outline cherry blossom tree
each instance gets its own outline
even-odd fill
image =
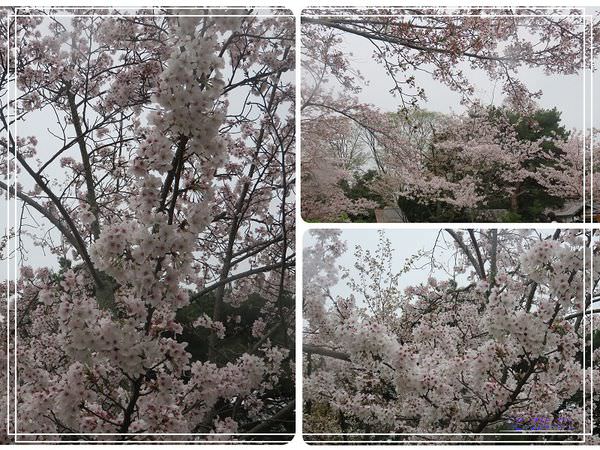
[[[594,265],[593,284],[584,292],[584,278],[591,279],[589,260],[584,271],[583,258],[592,255],[596,264],[599,254],[598,239],[578,229],[554,230],[440,230],[431,251],[401,262],[394,259],[392,242],[382,231],[375,252],[356,245],[354,267],[339,266],[337,260],[349,247],[340,231],[320,230],[312,232],[314,244],[304,249],[303,290],[304,326],[304,420],[306,433],[405,433],[381,439],[465,440],[490,439],[500,440],[508,437],[485,438],[477,433],[499,433],[539,426],[535,422],[545,418],[545,431],[558,430],[557,435],[535,435],[532,439],[549,440],[580,439],[558,435],[569,427],[582,434],[584,420],[589,431],[589,416],[584,416],[584,403],[590,410],[591,317],[597,302],[598,267]],[[433,273],[426,281],[400,289],[399,281],[417,266],[421,267],[424,259]],[[335,285],[346,282],[352,294],[345,296],[333,295]],[[418,433],[462,433],[460,438],[447,435],[419,437]],[[592,352],[598,357],[596,333]],[[596,408],[600,399],[596,393],[593,401]],[[598,374],[597,359],[592,370]],[[363,435],[359,439],[379,439]],[[587,383],[586,398],[582,386]]]
[[[510,199],[510,210],[516,212],[524,181],[556,179],[552,171],[565,167],[578,168],[571,150],[581,144],[581,131],[574,133],[569,143],[559,142],[564,148],[560,160],[551,162],[547,169],[534,175],[530,161],[540,157],[545,148],[517,140],[515,132],[479,113],[448,119],[435,134],[445,134],[445,151],[424,151],[422,139],[415,143],[413,129],[422,137],[431,134],[428,125],[415,120],[416,114],[427,102],[427,93],[420,85],[420,74],[426,74],[459,94],[469,111],[482,108],[475,89],[465,69],[482,71],[503,88],[505,110],[527,118],[537,109],[535,100],[542,95],[519,80],[523,70],[542,70],[548,75],[560,76],[581,73],[584,69],[584,39],[592,21],[578,10],[504,9],[342,9],[306,9],[302,18],[303,68],[302,87],[302,140],[314,151],[303,157],[303,180],[307,184],[302,192],[303,210],[311,220],[330,220],[331,216],[317,217],[313,205],[322,205],[327,191],[319,190],[319,186],[337,184],[336,176],[326,177],[334,171],[326,170],[321,173],[325,180],[316,180],[325,136],[320,136],[318,124],[340,117],[352,120],[372,137],[373,162],[384,179],[380,191],[388,195],[388,203],[395,205],[400,198],[427,204],[441,203],[456,209],[485,207],[500,194]],[[373,60],[385,68],[391,94],[398,98],[399,114],[383,113],[377,106],[361,103],[356,95],[367,81],[352,65],[352,56],[343,45],[345,36],[360,39],[373,51]],[[547,195],[558,195],[563,200],[571,200],[581,194],[571,188],[565,192],[549,187]],[[336,191],[330,203],[345,207]],[[428,146],[441,144],[435,135]],[[446,172],[448,159],[457,158]],[[461,213],[470,220],[477,220],[475,215]],[[501,172],[490,179],[489,174]]]
[[[584,196],[584,156],[588,156],[583,146],[584,142],[581,134],[575,134],[565,141],[561,147],[561,153],[558,158],[553,155],[552,164],[545,165],[539,168],[534,175],[539,183],[543,185],[549,193],[567,199],[582,201]]]
[[[4,282],[17,330],[9,352],[17,357],[16,405],[17,417],[9,432],[34,433],[33,439],[54,439],[42,433],[59,433],[61,439],[170,439],[153,433],[181,433],[180,439],[234,439],[236,433],[252,433],[250,440],[272,432],[293,432],[295,206],[294,201],[294,19],[284,10],[28,10],[16,16],[12,10],[2,23],[3,38],[10,36],[9,66],[3,65],[0,90],[17,89],[0,111],[5,151],[1,161],[3,174],[18,172],[18,185],[0,184],[21,207],[15,250],[22,261],[17,281]],[[24,263],[28,251],[34,255],[41,250],[55,255],[57,263],[49,267],[32,267]]]
[[[407,198],[423,204],[439,202],[459,210],[471,211],[471,220],[481,219],[473,210],[482,209],[503,198],[512,212],[518,213],[524,183],[529,180],[535,180],[544,188],[546,193],[563,200],[576,200],[581,202],[583,198],[583,140],[580,132],[566,136],[542,136],[533,140],[522,139],[518,132],[519,123],[530,119],[524,116],[515,124],[511,123],[505,111],[496,111],[492,117],[487,108],[472,108],[467,115],[449,116],[435,126],[429,146],[420,150],[415,148],[404,138],[405,148],[392,147],[388,142],[381,152],[384,170],[375,189],[388,197],[391,204],[398,198]],[[399,136],[393,142],[398,143],[403,137]]]
[[[600,160],[600,150],[598,144],[599,131],[595,127],[590,134],[590,138],[588,141],[592,146],[591,157],[587,166],[588,186],[590,194],[587,198],[591,200],[593,208],[592,222],[596,222],[600,221],[600,218],[597,213],[597,206],[598,198],[600,198],[600,167],[598,163]],[[592,186],[589,186],[590,182]]]
[[[465,101],[472,97],[474,87],[457,63],[462,60],[467,62],[470,68],[483,70],[493,79],[498,79],[503,83],[504,91],[515,106],[528,107],[530,94],[540,95],[539,91],[533,92],[518,79],[518,70],[523,67],[541,67],[549,74],[572,74],[581,70],[583,62],[584,17],[580,9],[529,9],[525,8],[415,9],[384,8],[380,9],[313,9],[305,10],[302,18],[304,38],[317,37],[308,58],[327,57],[328,72],[346,86],[356,85],[347,56],[339,47],[341,32],[364,38],[372,45],[374,58],[384,65],[392,84],[391,92],[397,94],[407,106],[427,96],[414,74],[426,70],[437,80],[464,95]]]
[[[302,196],[302,207],[303,217],[307,220],[317,219],[335,221],[343,221],[342,215],[359,214],[375,207],[376,203],[364,199],[352,200],[346,196],[342,186],[342,182],[351,182],[354,174],[353,166],[357,163],[356,152],[360,158],[364,154],[361,143],[355,141],[362,138],[353,134],[352,123],[346,120],[334,117],[321,120],[310,121],[302,124],[302,129],[305,136],[302,143],[302,187],[308,194]],[[343,155],[347,150],[347,145],[353,146],[349,151],[350,155]],[[324,150],[323,146],[329,147]]]

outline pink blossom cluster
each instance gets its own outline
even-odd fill
[[[406,272],[395,263],[390,240],[382,236],[377,252],[362,252],[363,260],[356,262],[355,273],[349,280],[353,293],[349,298],[332,297],[331,287],[343,282],[337,271],[337,260],[347,247],[339,232],[324,230],[313,233],[314,245],[304,250],[311,269],[304,271],[304,398],[311,409],[323,404],[332,411],[327,432],[341,432],[470,433],[492,432],[517,414],[523,417],[558,414],[576,418],[573,423],[581,430],[583,403],[572,399],[583,390],[582,368],[579,356],[587,339],[583,334],[583,320],[590,320],[583,312],[583,277],[590,277],[589,269],[583,270],[584,250],[589,250],[590,241],[578,230],[563,229],[553,234],[508,230],[454,231],[449,236],[457,246],[447,273],[463,273],[456,281],[432,276],[425,282],[392,293],[385,285],[391,278],[395,284]],[[305,412],[305,423],[317,425],[319,417],[311,412]],[[385,296],[388,308],[377,307]],[[480,255],[484,266],[479,268],[476,253]],[[320,259],[312,258],[316,252],[324,256]],[[434,264],[441,264],[446,255]]]
[[[0,160],[1,170],[18,169],[30,177],[18,191],[19,199],[47,222],[30,233],[34,243],[56,255],[60,262],[54,269],[23,267],[17,284],[6,282],[4,288],[18,293],[13,306],[19,321],[18,342],[11,342],[8,351],[18,353],[18,383],[17,404],[19,433],[97,434],[92,439],[147,439],[130,433],[185,433],[184,439],[199,440],[198,435],[249,431],[261,420],[278,430],[281,423],[268,420],[292,398],[281,393],[293,374],[293,354],[289,350],[293,329],[294,243],[294,165],[293,76],[284,73],[293,68],[293,23],[280,11],[265,20],[251,11],[223,18],[186,9],[152,17],[143,9],[134,15],[119,11],[106,17],[94,13],[42,19],[24,14],[15,30],[23,44],[16,53],[19,87],[24,94],[16,104],[26,121],[34,122],[37,113],[55,112],[64,142],[53,148],[60,131],[18,139],[13,147],[16,160]],[[241,114],[231,105],[228,96],[248,99]],[[1,79],[14,81],[14,73]],[[244,345],[235,342],[239,332]]]

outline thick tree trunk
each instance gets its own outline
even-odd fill
[[[519,209],[519,199],[521,184],[516,184],[515,188],[511,194],[510,201],[510,211],[514,213],[518,213]]]

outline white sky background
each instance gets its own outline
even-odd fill
[[[580,131],[583,127],[583,74],[558,76],[544,74],[543,69],[521,68],[517,73],[519,78],[533,91],[542,90],[542,97],[536,100],[541,108],[557,108],[561,113],[562,123],[569,129],[578,128]],[[350,59],[352,67],[360,72],[367,82],[358,95],[360,101],[372,104],[386,111],[397,111],[401,103],[400,99],[390,94],[390,90],[394,85],[382,65],[375,62],[373,58],[373,46],[364,38],[343,32],[343,42],[341,49],[347,54],[351,54]],[[414,74],[417,86],[425,89],[427,100],[418,104],[425,109],[445,113],[463,113],[467,108],[460,104],[461,95],[451,90],[445,85],[434,79],[427,73],[419,71],[399,75],[400,80]],[[502,82],[492,81],[484,71],[471,69],[468,62],[461,62],[459,66],[475,88],[475,96],[485,105],[500,105],[505,97],[502,92]],[[600,75],[597,71],[594,78],[597,86],[600,82]],[[340,92],[339,86],[328,85]],[[600,126],[600,120],[594,120],[596,126]]]
[[[420,251],[430,252],[433,248],[439,229],[385,229],[385,235],[392,243],[393,252],[392,267],[400,271],[404,266],[406,260]],[[347,242],[347,250],[338,260],[338,265],[350,269],[350,277],[358,276],[358,271],[353,267],[356,260],[354,256],[355,246],[359,245],[365,250],[370,250],[373,254],[376,250],[379,239],[378,229],[343,229],[340,238]],[[439,270],[432,273],[429,266],[419,269],[413,269],[401,276],[399,282],[399,289],[402,290],[407,287],[416,285],[427,281],[428,277],[432,275],[439,278],[444,278],[444,273]],[[444,244],[443,239],[450,243],[449,235],[442,232],[435,255],[438,260],[446,262],[452,253],[444,248],[449,246]],[[345,298],[352,293],[345,280],[341,280],[331,291],[333,296],[339,295]],[[304,248],[309,247],[315,244],[315,238],[307,231],[304,235]],[[421,267],[429,258],[422,258],[415,265]],[[362,300],[357,297],[357,301]]]

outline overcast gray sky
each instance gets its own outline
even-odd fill
[[[559,76],[544,74],[543,69],[522,68],[518,73],[519,78],[532,90],[542,90],[543,96],[536,102],[543,108],[555,107],[562,112],[562,122],[569,129],[583,129],[583,74]],[[397,111],[401,101],[390,93],[393,84],[382,65],[375,62],[373,58],[373,48],[367,40],[361,37],[344,33],[342,47],[346,54],[353,54],[350,58],[353,68],[361,72],[367,82],[358,96],[361,101],[372,104],[386,111]],[[424,88],[427,96],[427,101],[419,105],[423,108],[444,113],[464,113],[465,107],[460,102],[460,95],[434,79],[427,72],[414,72],[417,86]],[[472,70],[467,63],[461,63],[460,66],[467,77],[471,80],[476,89],[475,96],[484,104],[500,105],[504,98],[502,91],[502,83],[492,81],[483,70]],[[596,71],[595,84],[600,83],[600,76]],[[600,126],[600,120],[594,119],[595,126]],[[406,76],[414,74],[410,72]]]
[[[385,229],[385,236],[392,242],[393,254],[392,266],[399,270],[404,266],[406,259],[422,251],[429,252],[433,249],[439,230],[435,229]],[[339,265],[350,270],[350,277],[358,276],[358,271],[353,267],[356,260],[354,254],[356,245],[360,245],[365,250],[375,251],[379,242],[378,229],[343,229],[341,239],[347,242],[347,250],[338,260]],[[414,269],[401,276],[398,288],[403,289],[426,281],[432,273],[428,266],[421,269]],[[351,292],[343,279],[332,290],[332,294],[347,297]],[[451,253],[445,249],[441,240],[436,252],[437,256],[445,261],[450,257]],[[315,244],[315,238],[307,231],[304,235],[304,247],[309,247]],[[417,265],[423,265],[427,259],[421,259]],[[432,274],[439,276],[444,272],[437,271]]]

